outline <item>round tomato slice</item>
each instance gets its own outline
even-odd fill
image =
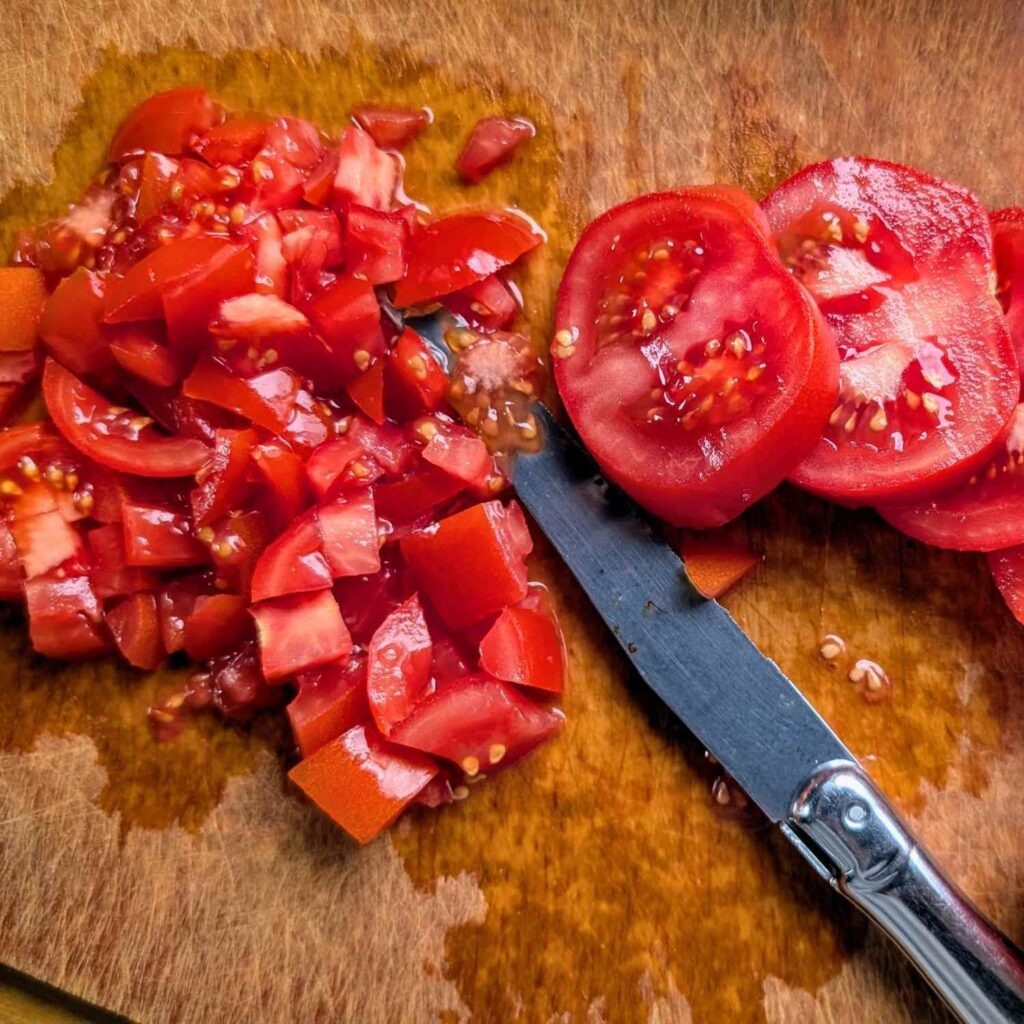
[[[1020,368],[1024,371],[1024,208],[1013,207],[994,212],[990,215],[993,237],[997,279],[996,293],[1004,311]]]
[[[964,189],[900,165],[859,158],[844,158],[808,167],[778,187],[763,204],[784,262],[815,298],[826,317],[840,355],[840,393],[818,445],[791,477],[796,484],[840,502],[853,505],[903,502],[933,495],[958,484],[986,462],[999,442],[1020,394],[1016,361],[1004,319],[990,288],[992,245],[986,214],[974,196]]]
[[[125,473],[154,478],[173,478],[193,475],[208,459],[210,451],[202,442],[187,438],[171,438],[158,433],[147,418],[115,406],[52,359],[46,359],[43,379],[43,391],[46,404],[54,423],[69,443],[100,464]]]
[[[611,210],[590,225],[576,247],[560,287],[553,352],[558,388],[576,429],[607,475],[649,510],[676,525],[704,528],[722,524],[776,486],[811,448],[835,402],[838,370],[835,348],[823,338],[823,326],[813,303],[782,268],[748,209],[725,190],[697,188],[644,196]]]

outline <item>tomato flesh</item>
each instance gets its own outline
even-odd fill
[[[42,576],[25,582],[24,592],[29,622],[29,633],[33,648],[39,653],[58,660],[74,660],[93,657],[108,652],[110,643],[100,627],[101,615],[99,603],[86,576],[63,577]]]
[[[321,548],[333,577],[356,576],[376,573],[381,567],[377,521],[372,493],[369,489],[337,498],[329,504],[318,506],[316,518],[321,540]]]
[[[721,596],[734,586],[759,564],[761,558],[742,545],[710,534],[702,536],[687,536],[681,544],[680,551],[688,578],[697,591],[705,598],[715,599]]]
[[[990,570],[994,580],[1009,609],[1019,622],[1024,623],[1024,545],[990,553],[987,557]]]
[[[360,127],[369,134],[376,144],[383,149],[401,149],[415,138],[433,119],[432,113],[426,108],[416,109],[361,105],[354,108],[352,112],[353,118]]]
[[[196,136],[210,129],[217,120],[216,107],[203,87],[185,87],[153,95],[134,108],[120,125],[108,149],[108,159],[113,162],[119,161],[129,154],[141,151],[155,151],[166,154],[179,154],[187,150]]]
[[[308,758],[324,745],[356,726],[369,720],[370,714],[366,686],[366,656],[353,653],[347,660],[332,663],[297,676],[298,693],[288,705],[287,710],[293,734],[303,758]]]
[[[1024,208],[1012,207],[994,212],[990,215],[993,237],[994,256],[997,275],[996,293],[1004,312],[1017,357],[1018,367],[1024,374]]]
[[[282,681],[297,674],[340,659],[347,658],[352,648],[352,641],[341,615],[340,609],[329,590],[314,593],[288,596],[261,602],[248,609],[256,623],[263,675],[269,683]]]
[[[181,567],[203,564],[209,560],[209,553],[195,538],[191,522],[186,516],[172,508],[168,507],[125,502],[122,511],[126,561],[128,566]]]
[[[322,541],[314,509],[297,520],[266,548],[256,565],[252,581],[252,596],[254,601],[261,601],[286,595],[325,589],[330,587],[332,578],[330,568],[322,552]]]
[[[565,687],[565,648],[560,629],[545,596],[531,594],[520,605],[505,608],[480,643],[480,665],[489,674],[502,681],[560,694]]]
[[[383,620],[374,634],[369,646],[367,662],[367,689],[370,707],[376,725],[386,737],[394,727],[406,718],[424,692],[430,679],[432,660],[432,641],[418,598],[415,594]]]
[[[102,325],[104,298],[108,286],[107,279],[102,275],[80,268],[59,283],[47,301],[39,321],[39,333],[51,355],[75,374],[99,376],[108,372],[113,364],[109,342]]]
[[[146,670],[153,670],[160,664],[165,655],[161,637],[156,598],[150,593],[139,592],[124,598],[108,608],[104,616],[108,628],[120,653],[134,667]]]
[[[475,124],[456,163],[456,169],[463,180],[471,184],[477,184],[492,171],[510,160],[516,149],[537,134],[534,126],[524,118],[487,117],[480,120]]]

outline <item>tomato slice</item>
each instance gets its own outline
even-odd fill
[[[463,181],[472,184],[477,184],[492,171],[510,160],[517,148],[535,136],[536,130],[532,123],[524,118],[489,117],[480,119],[474,126],[456,163],[456,168]]]
[[[433,121],[433,115],[429,108],[412,109],[369,105],[359,105],[352,110],[352,116],[355,121],[373,140],[381,149],[401,149],[419,135],[423,129]]]
[[[155,589],[158,584],[158,577],[154,570],[128,565],[126,553],[123,527],[119,524],[107,524],[88,531],[86,538],[90,554],[90,577],[95,595],[102,600],[112,597],[129,595],[142,591]]]
[[[271,683],[281,681],[317,667],[349,656],[353,645],[337,603],[329,590],[277,598],[254,605],[249,610],[256,623],[263,676]]]
[[[42,576],[25,582],[24,592],[29,622],[29,633],[33,648],[42,655],[59,660],[74,660],[99,656],[110,650],[110,642],[100,627],[101,615],[99,603],[86,576]]]
[[[192,475],[205,463],[210,450],[201,442],[188,438],[171,438],[159,435],[152,427],[149,420],[113,406],[69,371],[51,359],[46,360],[43,377],[43,393],[49,413],[60,432],[74,447],[100,464],[122,472],[146,477],[165,478]]]
[[[985,463],[999,444],[1020,392],[1016,360],[1002,312],[991,291],[992,246],[987,216],[974,196],[962,188],[900,165],[860,158],[845,158],[810,166],[778,187],[765,201],[764,208],[785,263],[812,294],[825,315],[841,359],[839,397],[816,449],[791,477],[796,484],[846,504],[880,504],[924,498],[956,485]]]
[[[287,708],[293,735],[303,758],[308,758],[324,745],[356,726],[371,719],[366,690],[366,658],[364,653],[354,652],[348,659],[332,663],[297,676],[298,692]]]
[[[377,522],[372,492],[367,489],[338,497],[329,504],[318,506],[316,518],[321,538],[322,551],[334,578],[363,575],[377,572],[381,566]]]
[[[251,454],[258,438],[255,430],[234,430],[222,429],[217,431],[212,459],[204,470],[198,488],[192,492],[191,503],[193,518],[197,527],[203,527],[225,515],[240,504],[246,490]]]
[[[471,778],[481,772],[490,772],[514,762],[559,731],[565,721],[561,712],[537,705],[513,686],[485,676],[471,676],[441,688],[421,701],[410,715],[394,728],[390,738],[396,743],[443,758],[458,765]]]
[[[38,327],[46,299],[46,289],[44,276],[41,270],[33,267],[1,267],[0,272],[0,352],[23,351],[31,350],[35,346]]]
[[[293,411],[301,383],[298,377],[287,368],[281,367],[247,378],[237,376],[221,363],[205,356],[197,364],[182,386],[182,393],[188,397],[205,401],[234,413],[275,434],[284,429]]]
[[[989,567],[995,582],[1009,609],[1019,622],[1024,623],[1024,545],[989,553],[987,557]]]
[[[203,661],[232,652],[252,636],[253,623],[247,612],[246,601],[240,596],[233,594],[214,594],[198,596],[190,613],[184,622],[184,650],[193,661]]]
[[[516,516],[522,516],[514,502],[507,508],[497,500],[476,505],[441,520],[437,524],[402,539],[401,551],[419,585],[448,626],[455,629],[472,624],[523,598],[526,592],[525,550]]]
[[[165,652],[162,644],[156,598],[152,593],[139,592],[123,598],[112,605],[106,610],[104,618],[120,654],[134,667],[150,671],[158,667],[165,657]]]
[[[775,487],[812,447],[836,401],[837,358],[812,301],[786,273],[742,205],[723,199],[717,189],[693,189],[647,195],[606,212],[586,229],[570,260],[559,291],[553,354],[557,385],[574,425],[606,474],[650,511],[676,525],[704,528],[722,524]]]
[[[134,153],[147,150],[173,155],[185,152],[191,145],[195,137],[207,131],[217,121],[217,110],[203,86],[180,88],[156,94],[143,101],[129,113],[116,132],[108,151],[108,161],[117,162]]]
[[[315,513],[312,509],[293,522],[291,526],[266,548],[256,565],[252,581],[252,599],[257,602],[285,595],[314,591],[329,588],[332,580],[330,568],[321,550],[322,543]]]
[[[312,756],[304,759],[289,772],[289,778],[323,811],[360,843],[368,843],[391,824],[437,774],[437,766],[428,757],[398,748],[379,737],[372,725],[358,725],[322,747]]]
[[[47,301],[39,322],[39,334],[54,357],[73,372],[80,375],[103,375],[114,365],[108,339],[102,328],[102,318],[108,279],[105,275],[80,268],[61,281]]]
[[[405,719],[425,692],[431,676],[432,656],[432,642],[418,597],[415,594],[385,618],[374,634],[369,646],[367,662],[367,691],[372,715],[378,727],[386,737],[394,727]]]
[[[122,524],[124,532],[126,562],[129,566],[180,567],[197,565],[209,562],[209,552],[195,538],[192,525],[188,518],[174,508],[137,503],[125,502],[122,509]]]
[[[688,536],[681,542],[680,553],[683,559],[687,576],[692,584],[703,597],[710,599],[718,598],[730,589],[760,563],[761,558],[742,545],[712,534],[701,536]]]
[[[415,232],[409,240],[407,275],[395,285],[394,301],[397,306],[406,307],[430,301],[468,287],[510,264],[543,241],[543,236],[528,220],[511,212],[491,211],[480,213],[459,213],[441,219]]]
[[[1017,356],[1018,367],[1024,374],[1024,208],[1013,207],[994,212],[990,216],[993,235],[994,254],[997,276],[996,294],[1002,306]]]
[[[564,642],[559,625],[544,594],[531,592],[521,605],[505,608],[480,643],[480,667],[497,679],[554,693],[562,693],[565,687],[566,661]]]

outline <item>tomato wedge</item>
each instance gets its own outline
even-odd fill
[[[367,689],[371,712],[378,727],[386,737],[395,726],[406,718],[425,691],[430,680],[432,660],[432,642],[418,596],[415,594],[385,618],[374,634],[369,646],[367,662]]]
[[[717,189],[693,189],[647,195],[611,210],[587,227],[570,260],[559,291],[553,352],[556,382],[574,425],[606,474],[650,511],[676,525],[704,528],[722,524],[775,487],[812,448],[835,402],[838,375],[837,356],[813,303],[782,267],[747,210]]]
[[[987,216],[975,197],[962,188],[907,167],[865,158],[844,158],[807,167],[768,196],[763,205],[784,262],[811,293],[825,315],[841,359],[839,395],[817,447],[791,476],[796,484],[848,505],[882,504],[928,497],[961,483],[990,458],[1017,403],[1020,389],[1016,359],[1002,312],[991,291],[992,245]]]
[[[47,358],[43,376],[43,393],[49,413],[60,432],[74,447],[100,464],[119,471],[144,477],[167,478],[194,475],[211,454],[205,444],[193,439],[161,436],[151,425],[149,420],[114,406],[54,360]]]
[[[997,276],[996,294],[1002,306],[1017,356],[1019,369],[1024,373],[1024,208],[1013,207],[994,212],[990,216],[993,235],[994,253]]]

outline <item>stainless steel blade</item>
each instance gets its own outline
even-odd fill
[[[535,410],[546,440],[538,454],[517,456],[512,477],[518,495],[569,567],[647,685],[669,706],[771,819],[781,822],[789,816],[794,796],[815,769],[830,760],[856,760],[776,664],[762,655],[718,602],[702,599],[687,581],[681,560],[660,538],[634,504],[602,481],[589,455],[538,405]]]

